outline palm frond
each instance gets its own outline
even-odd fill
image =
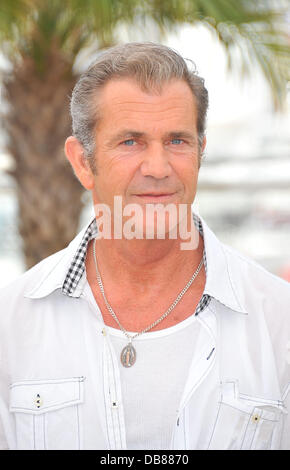
[[[240,61],[239,65],[243,74],[251,72],[251,60],[258,64],[271,88],[275,100],[280,97],[288,79],[289,58],[290,54],[289,33],[285,30],[286,14],[289,9],[289,1],[283,0],[214,0],[52,0],[48,2],[43,0],[1,0],[0,13],[0,40],[5,47],[7,54],[30,56],[38,65],[38,71],[44,75],[47,55],[52,47],[57,47],[71,64],[78,53],[90,44],[94,43],[98,46],[113,43],[116,27],[120,23],[131,25],[143,22],[146,29],[146,21],[154,22],[163,36],[182,24],[192,24],[201,23],[215,32],[217,38],[223,46],[228,58],[229,67],[232,66],[235,51],[239,50]]]

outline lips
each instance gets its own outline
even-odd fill
[[[147,193],[143,194],[138,194],[135,196],[144,197],[159,197],[170,196],[174,194],[175,193]]]
[[[151,193],[135,194],[134,196],[141,200],[146,201],[156,202],[157,201],[164,201],[169,200],[173,196],[175,195],[174,191],[173,193]]]

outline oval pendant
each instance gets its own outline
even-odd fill
[[[128,344],[128,345],[124,347],[121,353],[121,362],[124,367],[129,368],[134,365],[134,364],[136,360],[136,351],[134,347],[133,347],[131,343]]]

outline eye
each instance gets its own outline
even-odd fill
[[[132,146],[137,143],[136,142],[134,139],[128,139],[123,142],[121,143],[127,146]]]
[[[182,139],[174,138],[176,139],[172,139],[171,142],[171,143],[175,145],[179,145],[183,143],[184,141]]]

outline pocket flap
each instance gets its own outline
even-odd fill
[[[282,413],[286,413],[285,407],[284,407],[282,402],[278,400],[273,400],[246,395],[239,392],[239,388],[237,382],[233,381],[234,382],[224,382],[221,384],[222,394],[221,399],[221,403],[223,403],[239,410],[246,413],[251,414],[256,413],[259,409],[262,418],[269,420],[276,421],[281,414]]]
[[[83,402],[83,385],[84,377],[72,377],[74,378],[39,380],[28,380],[13,383],[10,387],[10,411],[15,412],[39,414],[55,410]]]

